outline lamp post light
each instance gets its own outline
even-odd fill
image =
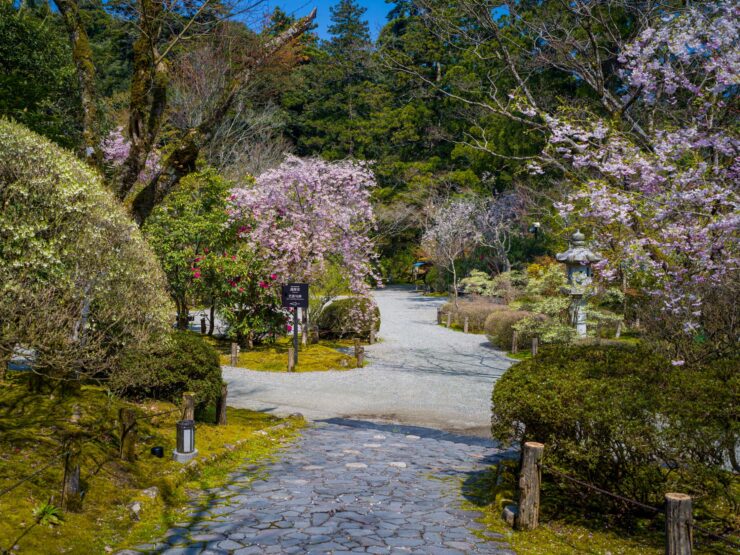
[[[176,423],[177,435],[177,443],[175,451],[173,451],[173,459],[178,462],[184,463],[194,458],[199,453],[195,447],[195,426],[193,420],[181,420]]]
[[[556,254],[556,259],[566,265],[568,276],[569,287],[563,291],[573,297],[573,319],[578,337],[585,337],[587,333],[585,306],[588,286],[592,283],[592,265],[602,260],[600,256],[592,252],[587,246],[584,234],[577,230],[571,237],[568,250],[562,253]]]

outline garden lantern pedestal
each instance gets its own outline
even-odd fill
[[[556,254],[556,259],[566,265],[569,285],[564,292],[572,296],[573,321],[578,337],[586,337],[587,331],[585,305],[588,288],[592,282],[592,264],[601,261],[601,257],[590,250],[586,243],[584,234],[578,230],[571,236],[569,249],[562,253]]]

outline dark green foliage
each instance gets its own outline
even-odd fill
[[[701,369],[674,366],[650,350],[633,345],[597,345],[545,347],[536,358],[521,362],[510,368],[496,384],[493,393],[492,433],[495,438],[505,443],[535,440],[545,444],[545,463],[611,491],[654,505],[661,505],[665,491],[687,491],[700,499],[724,494],[737,507],[730,490],[732,477],[726,466],[732,461],[738,471],[734,456],[739,432],[737,407],[740,395],[739,359],[723,360]]]
[[[121,395],[136,399],[151,398],[175,402],[179,402],[183,392],[191,391],[196,393],[196,405],[202,408],[214,403],[220,394],[222,379],[218,353],[213,347],[198,335],[191,332],[173,332],[170,338],[163,340],[159,347],[150,352],[130,351],[123,359],[119,369],[112,374],[110,381],[111,389]]]
[[[0,115],[9,117],[62,145],[68,147],[77,146],[81,131],[76,114],[80,110],[75,72],[68,40],[60,20],[47,7],[16,9],[12,2],[1,2],[0,7]]]
[[[380,327],[380,313],[379,308],[368,300],[353,297],[336,300],[323,308],[316,323],[318,327],[320,337],[325,338],[339,339],[347,337],[358,337],[366,339],[370,336],[371,322],[377,332]]]

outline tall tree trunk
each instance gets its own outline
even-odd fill
[[[100,160],[98,128],[98,115],[96,98],[96,72],[93,60],[93,56],[88,37],[79,13],[79,6],[76,0],[54,0],[55,5],[62,16],[71,46],[73,62],[75,66],[80,93],[82,112],[82,120],[83,142],[85,149],[85,158],[90,162],[97,164]]]

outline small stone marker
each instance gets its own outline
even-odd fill
[[[195,402],[195,393],[191,392],[185,392],[183,394],[182,415],[181,420],[194,420]]]
[[[516,518],[518,513],[518,509],[516,505],[508,505],[504,507],[502,515],[503,520],[510,526],[513,528],[515,526]]]
[[[451,320],[452,316],[451,312],[447,312],[446,323],[446,327],[449,328],[450,328],[451,324]]]
[[[538,339],[539,338],[536,337],[532,338],[532,357],[537,356],[538,352]]]
[[[464,330],[463,328],[464,333],[468,333],[469,327],[469,318],[467,315],[464,319]]]

